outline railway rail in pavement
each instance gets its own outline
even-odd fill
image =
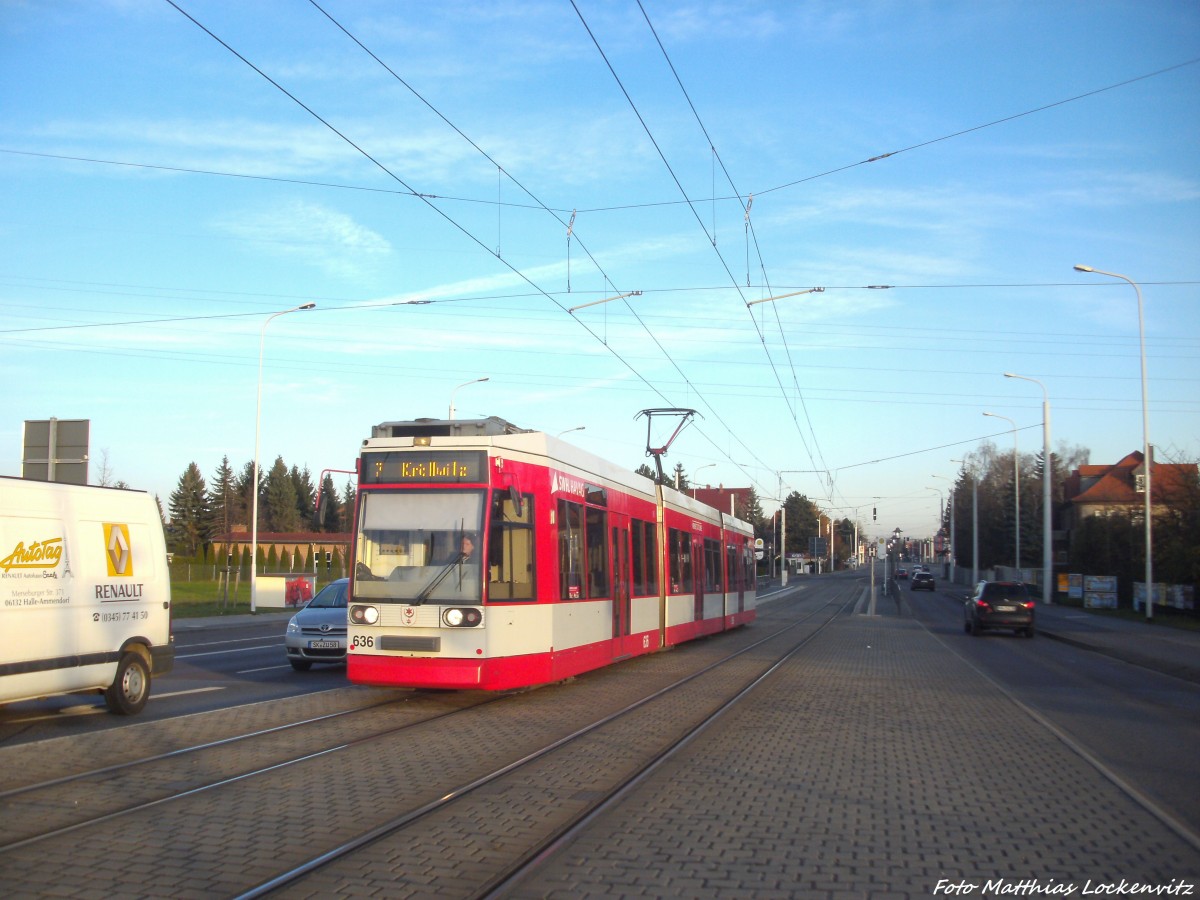
[[[906,591],[898,603],[858,604],[852,614],[840,616],[798,664],[782,668],[759,695],[631,794],[616,813],[605,817],[510,893],[514,896],[824,897],[913,897],[1059,894],[1132,895],[1132,885],[1153,885],[1156,894],[1196,895],[1200,874],[1200,839],[1154,816],[1015,703],[996,702],[996,687],[905,612]],[[1195,681],[1200,635],[1094,616],[1079,609],[1039,607],[1039,634]],[[310,790],[297,786],[296,797],[281,796],[279,808],[264,811],[260,833],[201,822],[192,866],[226,867],[287,837],[291,815],[312,815]],[[69,870],[95,860],[98,871],[74,873],[102,892],[106,867],[121,868],[120,850],[89,843],[61,865],[45,867],[62,882],[31,883],[6,870],[5,880],[16,894],[45,896],[70,886]],[[638,668],[672,663],[681,650],[633,661],[574,681],[570,692],[625,691]],[[372,883],[345,883],[340,891],[352,896],[388,885],[388,868],[412,886],[411,862],[402,855],[371,865]],[[553,691],[533,691],[512,708],[517,718],[553,713]],[[127,729],[145,743],[178,740],[184,724],[162,722]],[[764,598],[763,613],[816,592],[816,580]],[[0,751],[0,769],[12,771],[22,753],[45,754],[55,742]],[[185,863],[171,859],[181,897],[193,882]],[[325,695],[286,701],[296,707],[332,701]],[[196,620],[176,627],[212,627]]]

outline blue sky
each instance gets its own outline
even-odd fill
[[[224,454],[238,468],[253,457],[259,341],[265,333],[260,458],[320,469],[352,469],[357,447],[377,422],[446,414],[455,386],[487,376],[454,395],[459,419],[491,414],[566,438],[632,469],[646,460],[644,408],[691,407],[700,413],[669,454],[701,483],[755,486],[769,510],[782,485],[865,522],[869,532],[931,533],[954,462],[988,440],[1010,451],[1013,419],[1022,453],[1041,450],[1041,391],[1002,376],[1006,370],[1041,380],[1050,394],[1054,443],[1089,448],[1092,462],[1113,462],[1142,445],[1137,296],[1125,281],[1073,272],[1076,262],[1134,277],[1144,289],[1151,441],[1172,457],[1200,458],[1200,6],[1192,2],[896,3],[641,2],[445,3],[276,0],[242,4],[206,0],[25,3],[0,0],[0,348],[6,415],[0,419],[0,474],[19,474],[24,420],[90,418],[93,479],[103,457],[114,477],[167,498],[190,461],[209,479]],[[641,295],[568,312],[585,303],[638,290]],[[266,317],[309,301],[318,307],[271,320]],[[746,305],[820,285],[825,291]]]

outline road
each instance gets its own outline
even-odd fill
[[[963,633],[960,598],[949,592],[902,592],[871,605],[861,573],[802,578],[762,604],[759,621],[745,629],[492,703],[473,693],[419,693],[346,687],[341,669],[291,673],[279,650],[283,620],[178,632],[179,664],[142,718],[50,714],[0,743],[0,766],[11,785],[43,781],[47,793],[9,798],[29,808],[12,820],[39,834],[63,817],[91,816],[101,838],[82,840],[72,831],[0,857],[27,874],[28,896],[51,884],[129,891],[134,878],[153,878],[225,897],[435,797],[472,797],[461,820],[390,839],[320,876],[297,896],[369,891],[424,897],[435,883],[449,896],[473,896],[462,879],[484,856],[505,850],[518,830],[543,828],[554,796],[573,806],[594,795],[593,776],[629,762],[634,746],[654,730],[645,722],[593,743],[592,752],[536,775],[520,775],[511,787],[465,792],[456,784],[530,757],[533,750],[686,672],[707,672],[712,656],[745,646],[744,665],[761,657],[757,642],[792,622],[830,619],[736,711],[721,719],[517,895],[618,892],[626,884],[657,895],[826,896],[834,884],[846,895],[930,895],[943,878],[1051,878],[1073,883],[1137,875],[1161,883],[1200,875],[1200,778],[1192,749],[1200,744],[1200,686],[1048,639]],[[142,812],[108,823],[104,801],[123,808],[138,794],[152,803]],[[122,849],[122,865],[105,867],[106,841]],[[56,783],[82,769],[96,774],[79,785]],[[306,815],[315,796],[325,805],[319,825]],[[294,841],[276,840],[280,821],[292,823]],[[675,713],[653,711],[654,728],[676,721]],[[207,857],[195,854],[196,835],[204,835]],[[697,696],[709,704],[713,690],[700,686]]]
[[[211,620],[176,620],[173,627],[176,651],[174,671],[154,679],[151,698],[142,714],[127,719],[109,714],[100,695],[70,695],[0,706],[0,747],[65,735],[87,734],[132,724],[344,687],[344,666],[316,666],[308,673],[295,673],[284,656],[283,636],[288,614],[270,613],[256,617],[236,616],[227,623]]]
[[[742,895],[765,871],[779,884],[838,883],[902,894],[929,895],[943,875],[1038,876],[1050,872],[1062,882],[1151,870],[1157,878],[1200,876],[1200,779],[1192,750],[1200,744],[1200,685],[1041,637],[964,634],[959,592],[911,593],[867,604],[863,574],[800,577],[786,592],[764,597],[760,620],[749,628],[522,695],[486,709],[470,737],[457,736],[442,715],[444,703],[468,703],[468,696],[372,692],[370,702],[402,702],[372,715],[428,717],[427,733],[388,752],[346,743],[350,719],[323,744],[288,736],[284,755],[313,762],[278,775],[287,790],[228,784],[229,798],[178,815],[178,866],[193,858],[186,836],[198,829],[230,853],[295,814],[287,808],[319,793],[331,803],[320,833],[353,834],[368,810],[381,815],[387,802],[409,802],[410,785],[440,795],[449,791],[431,776],[499,763],[527,751],[520,743],[554,738],[568,708],[581,716],[647,688],[647,679],[702,663],[703,655],[756,639],[782,620],[832,608],[834,596],[864,595],[838,611],[832,629],[798,652],[768,695],[708,734],[682,772],[704,772],[702,792],[679,792],[678,773],[612,821],[612,827],[547,875],[531,895],[545,895],[545,885],[569,891],[591,876],[618,885],[626,870],[678,893],[698,861],[727,875],[726,895]],[[321,714],[364,704],[365,690],[346,685],[340,667],[295,674],[281,656],[283,617],[250,623],[198,629],[179,622],[177,670],[161,680],[144,715],[128,720],[102,713],[98,697],[17,705],[0,715],[0,761],[12,772],[48,764],[102,766],[106,752],[166,752],[250,728],[277,728],[319,700]],[[393,883],[407,872],[408,851],[384,850],[379,883]],[[62,869],[47,849],[42,866],[55,881],[86,880],[83,873]],[[533,816],[546,807],[544,778],[528,782]],[[634,736],[608,743],[613,760],[625,760]],[[359,757],[361,766],[333,761],[332,751]],[[270,847],[253,858],[270,875]],[[419,751],[437,761],[457,760],[456,766],[418,762]],[[334,874],[316,893],[352,877]],[[119,740],[124,729],[152,740]],[[59,851],[69,860],[76,848],[67,840]],[[182,795],[176,773],[165,790]],[[344,797],[352,811],[334,809]]]

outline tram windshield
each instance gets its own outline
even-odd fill
[[[480,491],[365,491],[361,493],[353,592],[357,598],[400,603],[479,603],[482,595],[481,555],[484,493]]]

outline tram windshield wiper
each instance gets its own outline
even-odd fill
[[[416,597],[413,602],[414,605],[419,605],[426,601],[432,593],[450,573],[456,566],[460,567],[466,560],[469,555],[462,553],[459,557],[445,565],[442,569],[420,593]]]

